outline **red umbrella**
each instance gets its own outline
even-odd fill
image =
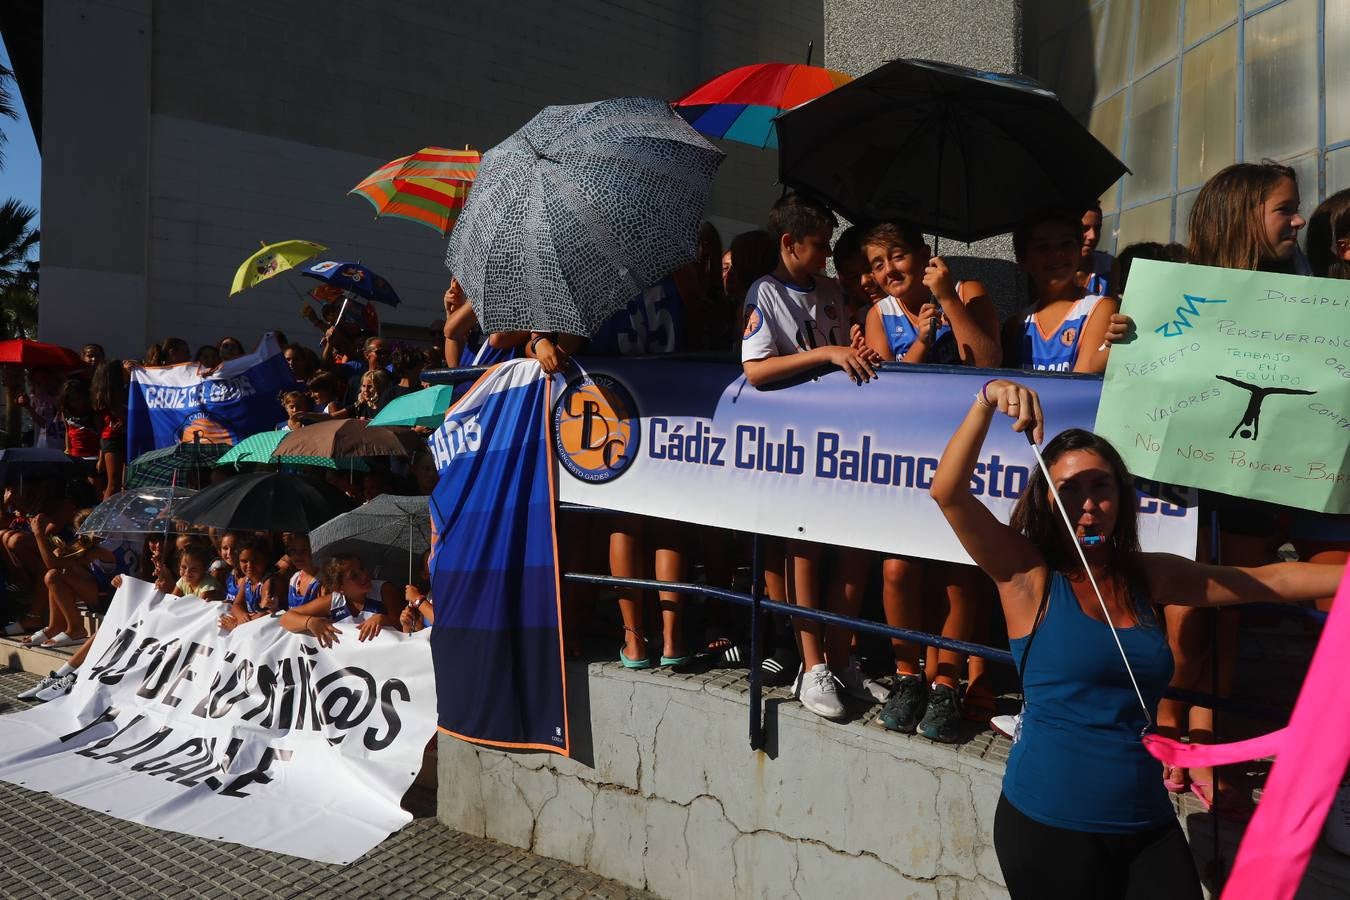
[[[12,365],[28,368],[78,369],[84,365],[81,359],[74,351],[58,345],[25,339],[0,340],[0,365]]]

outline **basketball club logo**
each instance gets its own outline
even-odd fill
[[[1078,334],[1077,328],[1069,327],[1062,332],[1060,339],[1062,344],[1066,346],[1073,346]]]
[[[640,437],[640,423],[632,395],[617,380],[605,375],[586,376],[569,386],[554,407],[553,416],[555,449],[562,466],[572,475],[582,481],[599,484],[616,479],[631,465],[637,455]]]
[[[754,335],[760,328],[763,324],[763,317],[756,306],[751,305],[746,307],[744,314],[744,322],[743,339],[747,339]]]

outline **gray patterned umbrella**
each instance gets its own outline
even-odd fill
[[[589,336],[636,294],[695,258],[698,232],[711,181],[724,155],[660,99],[625,97],[578,105],[547,107],[509,138],[483,155],[468,201],[451,236],[445,262],[467,292],[484,331],[525,330],[558,331]]]
[[[426,552],[430,545],[430,520],[427,496],[404,496],[383,494],[350,511],[331,519],[311,532],[310,537],[314,561],[321,565],[338,553],[355,552],[375,578],[399,579],[406,573],[411,581],[414,558]]]

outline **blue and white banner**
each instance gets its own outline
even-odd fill
[[[274,334],[267,333],[254,352],[223,363],[211,374],[203,377],[197,362],[171,366],[133,369],[128,404],[127,459],[199,436],[203,442],[233,444],[255,433],[275,428],[286,417],[278,399],[281,391],[294,388],[296,383]]]
[[[445,423],[428,440],[441,476],[429,500],[434,531],[431,571],[434,616],[431,644],[439,692],[439,727],[457,737],[496,747],[547,750],[569,756],[561,625],[561,600],[554,517],[553,463],[549,449],[547,417],[553,385],[535,360],[519,359],[493,366],[448,413]]]
[[[560,468],[558,499],[625,512],[897,554],[967,563],[971,562],[927,492],[943,449],[991,372],[935,370],[921,365],[884,370],[876,380],[858,387],[839,370],[764,390],[748,385],[738,365],[655,360],[585,359],[586,378],[572,381],[553,406],[553,438]],[[1010,430],[1010,420],[997,418],[971,482],[972,492],[1006,522],[1036,463],[1025,437]],[[1192,490],[1140,483],[1140,538],[1145,550],[1193,554],[1197,523]],[[1041,392],[1047,438],[1069,427],[1093,428],[1101,388],[1101,380],[1029,373],[1007,373]]]

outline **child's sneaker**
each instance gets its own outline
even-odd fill
[[[52,684],[37,692],[34,699],[40,702],[47,702],[69,694],[77,678],[77,672],[71,672],[59,678]]]
[[[834,672],[835,677],[846,694],[857,699],[872,703],[883,703],[890,697],[890,692],[884,686],[867,676],[860,668],[855,658],[850,658],[848,665],[842,669]]]
[[[879,718],[884,727],[890,730],[908,734],[914,734],[923,715],[927,696],[926,684],[921,675],[899,675],[896,681],[896,687],[884,707]]]
[[[991,729],[1016,743],[1020,726],[1022,713],[1020,712],[1014,715],[1000,715],[992,717],[989,721]]]
[[[919,733],[933,741],[947,743],[954,743],[960,740],[959,725],[961,719],[957,691],[946,685],[939,683],[932,687],[929,693],[926,712],[918,727]]]
[[[842,718],[846,711],[839,697],[834,676],[823,662],[814,666],[808,671],[799,671],[794,688],[794,694],[807,709],[824,718]]]
[[[51,686],[59,681],[61,677],[55,671],[51,671],[48,676],[45,677],[30,688],[21,692],[16,695],[18,700],[29,701],[35,700],[39,692]]]

